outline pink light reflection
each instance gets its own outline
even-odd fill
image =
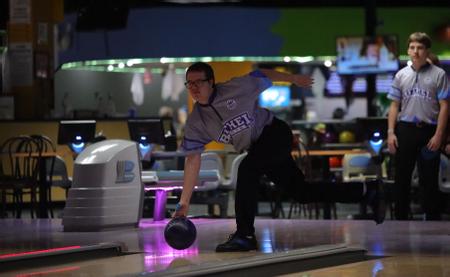
[[[180,190],[184,187],[180,186],[150,186],[146,185],[144,188],[145,191],[163,190],[165,191]],[[194,189],[198,189],[198,186],[195,186]]]
[[[157,222],[149,220],[141,220],[138,227],[144,229],[149,229],[147,233],[142,238],[143,249],[146,254],[144,257],[144,264],[146,271],[151,272],[163,270],[170,266],[176,260],[181,260],[186,259],[183,263],[189,262],[189,258],[193,256],[197,256],[199,252],[197,239],[192,246],[184,250],[177,250],[172,248],[165,242],[164,235],[164,227],[171,219],[167,219]],[[204,221],[194,220],[194,224]]]

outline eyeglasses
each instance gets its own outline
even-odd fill
[[[197,79],[199,80],[191,81],[186,81],[184,84],[186,88],[191,88],[193,86],[198,87],[202,85],[204,81],[205,82],[210,80],[208,79]]]

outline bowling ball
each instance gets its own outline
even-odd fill
[[[336,156],[332,156],[330,157],[329,158],[329,167],[332,168],[337,168],[342,166],[342,159],[340,157]]]
[[[349,131],[342,131],[339,135],[339,142],[342,143],[354,143],[355,141],[355,136],[353,132]]]
[[[176,217],[171,220],[166,226],[164,232],[164,236],[167,243],[173,248],[179,250],[186,249],[192,245],[196,238],[196,228],[194,224],[188,218],[184,217]]]
[[[335,133],[331,131],[326,131],[322,138],[322,142],[325,143],[333,143],[337,142],[337,137]]]
[[[324,134],[326,131],[326,125],[323,123],[320,123],[316,124],[313,128],[313,130],[319,133]]]
[[[434,151],[430,150],[427,146],[424,146],[421,151],[421,153],[422,157],[426,160],[430,160],[435,158],[441,153],[438,151]]]

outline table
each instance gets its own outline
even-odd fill
[[[346,154],[357,154],[370,153],[365,149],[356,148],[358,149],[341,149],[323,150],[295,151],[291,152],[293,156],[306,155],[312,156],[321,157],[323,173],[322,174],[322,178],[327,181],[330,177],[330,171],[328,159],[331,156],[342,156]],[[330,203],[324,203],[324,212],[323,219],[331,219],[331,208]]]

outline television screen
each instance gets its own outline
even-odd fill
[[[289,107],[290,103],[291,93],[290,86],[285,86],[275,85],[271,87],[262,92],[259,97],[259,104],[261,107],[268,108],[276,108],[274,109],[280,108],[284,108]]]
[[[164,133],[162,120],[159,118],[155,118],[153,119],[132,119],[128,120],[128,127],[131,140],[141,143],[149,143],[164,144],[165,140],[164,139]]]
[[[356,120],[358,127],[359,134],[358,135],[360,139],[362,141],[370,139],[374,132],[379,132],[382,139],[387,139],[387,137],[388,121],[386,117],[359,117],[361,118],[356,118]]]
[[[394,35],[380,35],[375,37],[354,36],[342,37],[337,37],[336,42],[337,56],[336,61],[338,74],[371,74],[392,72],[398,70],[399,66],[397,46],[397,37]]]
[[[132,119],[128,120],[128,126],[130,137],[130,139],[139,143],[165,145],[165,151],[174,151],[177,149],[176,132],[173,125],[172,118],[168,117],[164,117],[162,118],[140,119]]]
[[[84,143],[92,141],[95,138],[96,122],[95,120],[68,120],[66,121],[60,121],[58,129],[58,137],[57,142],[61,145],[65,144],[78,143]]]

